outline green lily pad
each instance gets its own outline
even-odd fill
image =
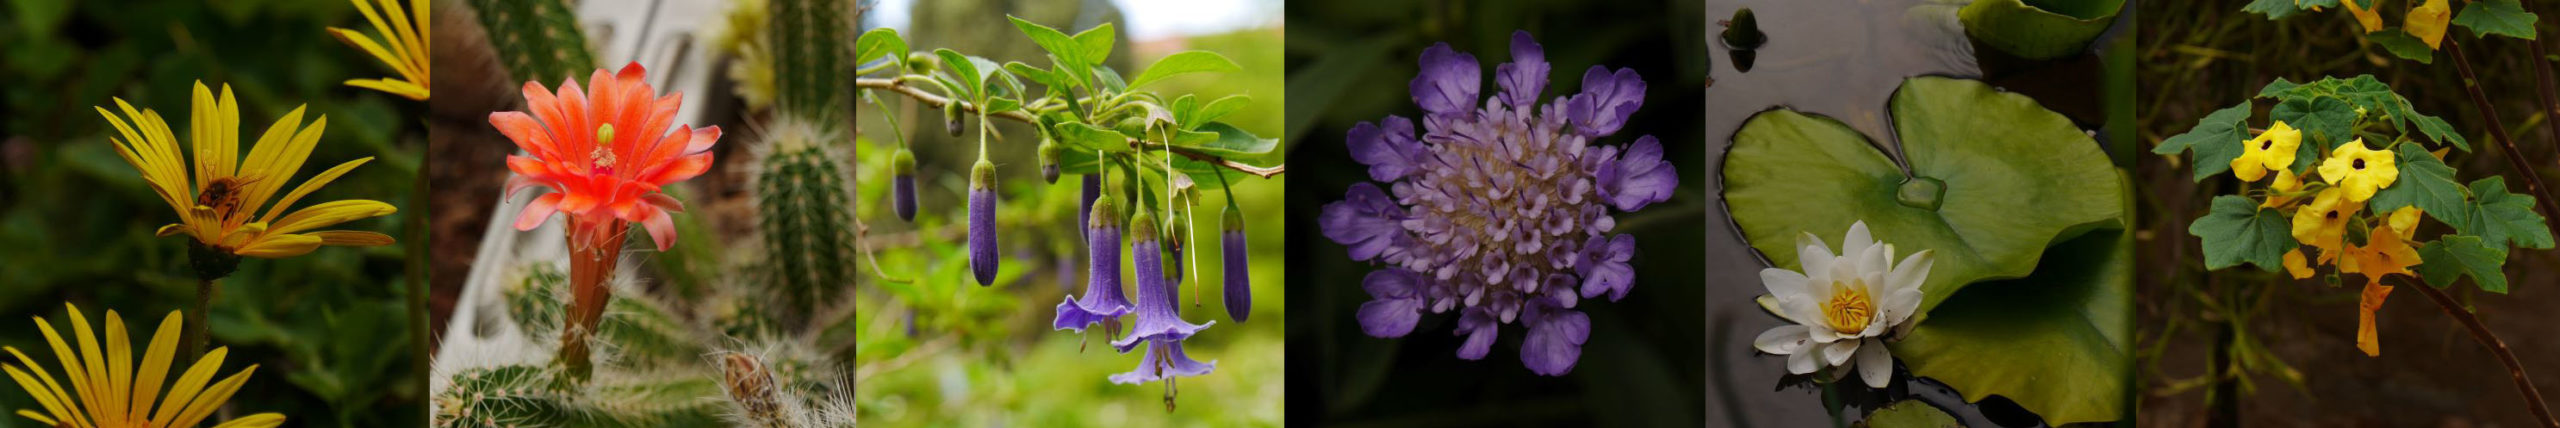
[[[2132,299],[2132,239],[2130,229],[2086,235],[2057,246],[2047,253],[2050,257],[2028,278],[1980,283],[1948,300],[1902,341],[1890,345],[1893,355],[1902,360],[1915,376],[1935,378],[1961,392],[1968,401],[1979,401],[1993,395],[2005,396],[2057,426],[2072,423],[2122,420],[2129,409],[2133,360]]]
[[[1872,412],[1859,426],[1865,428],[1963,428],[1962,424],[1953,417],[1941,410],[1926,403],[1915,400],[1903,400]]]
[[[1909,173],[1852,128],[1835,120],[1779,108],[1757,114],[1739,130],[1725,159],[1723,195],[1732,217],[1748,241],[1777,267],[1799,269],[1795,238],[1809,232],[1837,246],[1852,222],[1865,221],[1877,241],[1895,244],[1901,255],[1926,249],[1936,251],[1932,274],[1923,286],[1923,314],[1967,284],[1992,279],[2023,277],[2034,271],[2047,246],[2094,229],[2120,227],[2125,194],[2114,169],[2096,142],[2061,116],[2020,95],[2003,93],[1977,81],[1932,77],[1908,78],[1889,103]]]
[[[2008,53],[2030,59],[2052,59],[2079,53],[2108,28],[2124,5],[2125,0],[1976,0],[1959,11],[1959,15],[1970,37]]]

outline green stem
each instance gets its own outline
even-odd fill
[[[1274,177],[1286,173],[1285,164],[1268,167],[1259,167],[1225,159],[1221,157],[1157,142],[1149,142],[1131,138],[1128,143],[1134,148],[1149,149],[1158,148],[1208,163],[1265,178]],[[905,84],[903,79],[883,79],[862,78],[857,80],[858,88],[888,90],[917,100],[926,104],[928,108],[941,108],[948,104],[959,103],[961,110],[974,113],[978,112],[978,106],[964,101],[958,101]],[[1024,123],[1038,123],[1030,114],[1020,111],[1007,111],[987,116]]]
[[[209,326],[207,314],[217,288],[215,279],[201,279],[198,284],[196,301],[192,311],[188,311],[184,316],[188,332],[182,337],[185,344],[181,347],[188,352],[188,365],[199,359],[207,352],[209,340]]]

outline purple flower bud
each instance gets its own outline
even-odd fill
[[[996,232],[995,212],[997,200],[994,188],[995,174],[993,164],[981,158],[972,168],[969,202],[968,244],[971,258],[970,263],[975,280],[983,286],[993,285],[997,271]]]
[[[1071,297],[1057,305],[1054,329],[1080,331],[1092,325],[1114,319],[1132,311],[1133,307],[1123,293],[1120,275],[1121,232],[1116,207],[1112,199],[1106,197],[1097,200],[1088,210],[1103,212],[1102,216],[1092,218],[1085,228],[1089,253],[1089,281],[1081,300]]]
[[[1082,179],[1081,200],[1078,221],[1080,236],[1086,239],[1090,239],[1090,235],[1084,234],[1088,231],[1084,227],[1091,224],[1091,213],[1095,203],[1102,195],[1100,176],[1096,174],[1084,174]]]
[[[904,221],[912,222],[917,211],[917,199],[914,174],[915,160],[911,151],[904,147],[894,152],[891,164],[893,187],[893,205],[896,215]]]
[[[1181,318],[1173,302],[1177,298],[1162,271],[1164,264],[1160,239],[1154,229],[1155,223],[1151,215],[1141,212],[1132,219],[1131,226],[1137,241],[1132,245],[1137,270],[1137,319],[1134,327],[1126,335],[1111,344],[1121,352],[1127,352],[1144,341],[1179,341],[1215,323],[1191,324]]]
[[[1241,211],[1231,207],[1225,211],[1222,221],[1221,248],[1224,262],[1222,268],[1225,273],[1224,302],[1231,319],[1239,323],[1246,321],[1251,312],[1250,268],[1247,259],[1247,244]]]

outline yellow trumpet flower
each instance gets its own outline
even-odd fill
[[[2368,149],[2360,138],[2335,147],[2332,153],[2317,169],[2323,180],[2347,191],[2347,200],[2359,203],[2369,200],[2378,190],[2390,187],[2397,179],[2397,170],[2394,155],[2391,151]]]
[[[2405,31],[2411,35],[2419,38],[2432,49],[2438,49],[2446,33],[2447,27],[2452,16],[2452,12],[2446,0],[2429,0],[2408,12],[2404,20]]]
[[[2264,177],[2267,171],[2272,170],[2282,171],[2290,168],[2295,159],[2301,138],[2301,132],[2278,120],[2267,131],[2244,143],[2244,153],[2231,161],[2230,165],[2235,176],[2243,181],[2252,182]]]
[[[157,229],[157,236],[190,235],[196,244],[194,254],[227,260],[216,273],[205,270],[206,260],[197,260],[199,275],[209,280],[227,275],[237,256],[283,258],[306,254],[321,246],[376,246],[393,244],[393,238],[377,232],[312,230],[345,222],[391,214],[397,209],[386,203],[369,200],[344,200],[321,203],[287,213],[287,209],[300,199],[372,158],[355,159],[319,173],[276,200],[262,215],[257,214],[307,160],[328,123],[325,115],[302,128],[303,107],[294,108],[259,137],[243,161],[239,152],[238,110],[232,91],[226,84],[218,100],[201,81],[194,85],[189,147],[182,149],[172,129],[155,110],[138,109],[121,99],[114,99],[123,117],[100,106],[96,109],[122,136],[110,138],[120,155],[180,217],[180,221]]]
[[[2378,9],[2358,5],[2357,0],[2340,0],[2341,5],[2356,19],[2366,33],[2376,32],[2384,29]],[[2366,0],[2375,6],[2379,6],[2380,0]]]
[[[330,27],[329,32],[342,42],[365,51],[392,68],[401,78],[359,79],[346,80],[346,85],[377,90],[419,101],[428,100],[430,96],[429,81],[429,7],[426,0],[411,0],[405,10],[398,0],[350,0],[388,44],[388,48],[362,33],[350,29]],[[368,1],[379,1],[380,14],[376,8]]]
[[[113,310],[106,312],[103,342],[92,329],[78,307],[66,303],[79,350],[75,351],[43,317],[34,320],[59,361],[67,382],[60,382],[24,353],[13,347],[0,348],[17,358],[19,364],[4,365],[7,375],[35,398],[44,411],[19,409],[15,414],[52,427],[136,428],[171,428],[194,427],[211,415],[247,382],[258,366],[252,365],[216,383],[213,378],[227,354],[227,348],[218,348],[200,358],[180,375],[162,400],[160,389],[170,373],[182,325],[180,312],[174,311],[165,316],[136,367],[134,353],[122,318]],[[261,413],[225,422],[214,428],[268,428],[283,424],[285,417],[276,413]]]

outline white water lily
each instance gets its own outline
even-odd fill
[[[1795,374],[1815,373],[1827,367],[1854,368],[1868,387],[1885,388],[1892,375],[1892,358],[1884,342],[1909,330],[1908,323],[1924,298],[1921,289],[1933,263],[1933,251],[1918,251],[1892,263],[1893,245],[1874,242],[1866,225],[1860,221],[1852,225],[1837,256],[1823,240],[1807,232],[1796,243],[1803,273],[1774,267],[1761,270],[1762,281],[1776,301],[1779,315],[1791,322],[1760,334],[1754,341],[1755,348],[1765,353],[1788,356],[1788,372]]]

